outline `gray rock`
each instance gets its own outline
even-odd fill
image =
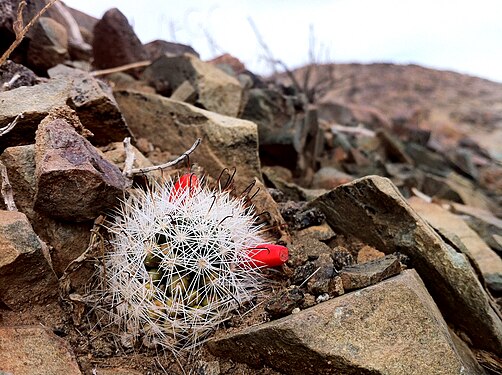
[[[105,160],[91,144],[81,136],[64,119],[54,119],[47,117],[40,125],[37,131],[35,148],[36,174],[37,187],[34,206],[36,210],[54,218],[76,222],[96,219],[99,214],[117,204],[118,198],[122,197],[124,189],[128,186],[129,182],[122,174],[118,168]]]
[[[500,354],[502,350],[502,321],[491,305],[489,297],[483,288],[470,264],[464,255],[447,246],[433,230],[407,203],[396,188],[388,179],[376,176],[369,176],[339,187],[313,201],[313,205],[320,208],[325,214],[328,222],[337,232],[358,237],[364,242],[386,253],[400,252],[408,256],[427,286],[448,321],[465,331],[475,346]]]
[[[303,97],[286,95],[276,90],[255,88],[248,91],[248,99],[242,117],[255,122],[258,126],[260,141],[260,154],[265,165],[280,165],[289,169],[309,183],[315,164],[322,151],[323,142],[317,119],[317,110],[308,107]]]
[[[291,314],[294,309],[302,305],[304,298],[304,293],[296,286],[294,286],[289,289],[281,292],[271,298],[266,304],[265,309],[270,315],[274,319],[282,317]]]
[[[62,63],[69,58],[68,49],[68,36],[65,27],[49,17],[41,17],[33,27],[33,31],[36,36],[30,41],[28,49],[28,65],[33,69],[40,72],[44,72],[48,69],[58,64]]]
[[[0,373],[7,373],[29,375],[49,374],[54,375],[82,375],[74,355],[68,343],[64,340],[48,330],[41,326],[16,326],[14,327],[0,327],[0,341],[2,344],[0,347]]]
[[[8,60],[0,66],[0,91],[4,91],[13,89],[24,86],[31,86],[35,85],[38,81],[38,77],[34,73],[34,72],[20,64],[17,64],[10,60]],[[11,79],[16,75],[20,76],[11,83]]]
[[[36,303],[41,304],[57,295],[57,279],[54,274],[44,252],[42,243],[33,230],[26,217],[23,213],[15,211],[0,211],[0,254],[0,301],[14,310]]]
[[[377,283],[385,279],[396,275],[401,272],[401,266],[398,258],[394,255],[388,255],[383,258],[363,263],[345,267],[341,270],[340,274],[343,284],[343,288],[348,291],[363,288]]]
[[[58,65],[47,72],[51,78],[71,80],[72,84],[70,95],[71,105],[77,113],[82,125],[95,135],[90,139],[94,144],[101,145],[105,145],[111,142],[123,141],[124,138],[132,136],[122,115],[113,96],[111,88],[104,82],[93,77],[87,72],[62,65]]]
[[[447,211],[438,205],[426,202],[416,197],[411,197],[408,201],[412,208],[416,211],[434,228],[442,234],[445,233],[446,237],[450,233],[457,236],[463,246],[466,250],[469,257],[478,267],[489,289],[497,294],[502,293],[502,260],[460,217]]]
[[[194,89],[196,93],[196,104],[207,110],[229,116],[237,117],[241,110],[243,95],[243,90],[237,79],[225,73],[211,64],[199,60],[196,56],[189,54],[171,57],[167,55],[163,55],[151,64],[144,72],[142,77],[161,93],[166,94],[171,93],[178,89],[184,82],[188,81]]]
[[[94,60],[94,66],[100,69],[110,68],[148,59],[142,44],[125,16],[117,9],[114,8],[107,11],[99,21],[94,25],[94,36],[92,44]]]
[[[248,328],[240,332],[210,341],[207,346],[213,354],[258,367],[265,364],[285,374],[384,374],[388,375],[431,374],[479,374],[484,373],[476,364],[461,356],[455,346],[440,312],[417,274],[414,270],[407,270],[400,275],[371,287],[335,298],[279,320]]]
[[[147,54],[150,61],[154,61],[163,55],[174,56],[178,56],[187,53],[194,55],[200,59],[200,55],[190,46],[178,43],[170,42],[162,40],[155,40],[144,45],[144,48]]]
[[[343,172],[335,168],[331,167],[321,167],[315,174],[313,178],[312,184],[312,188],[317,189],[325,189],[329,190],[334,188],[342,184],[344,184],[354,180],[354,177]]]

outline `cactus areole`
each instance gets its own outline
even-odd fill
[[[113,298],[113,315],[119,325],[128,332],[146,338],[149,342],[175,351],[185,348],[192,348],[199,344],[237,309],[254,298],[267,282],[260,268],[279,266],[287,260],[287,248],[265,243],[263,226],[257,224],[253,208],[246,204],[246,200],[233,198],[228,191],[214,190],[204,186],[194,174],[184,174],[174,183],[170,180],[154,186],[148,191],[137,190],[123,203],[110,227],[112,251],[106,256],[104,273],[108,290]]]

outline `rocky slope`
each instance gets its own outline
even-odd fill
[[[285,83],[284,76],[266,80],[251,73],[236,59],[227,55],[209,62],[201,61],[191,47],[162,41],[142,45],[120,10],[112,9],[99,20],[57,5],[42,17],[8,61],[0,66],[0,169],[2,180],[0,207],[0,374],[347,374],[499,374],[502,368],[502,209],[502,169],[497,148],[492,147],[501,130],[501,85],[471,77],[413,66],[373,65],[336,65],[332,81],[318,66],[312,72],[318,96],[313,104],[310,93]],[[175,328],[177,320],[192,316],[208,319],[212,303],[188,292],[177,311],[192,311],[182,317],[173,310],[175,295],[188,288],[184,276],[164,281],[169,268],[157,257],[191,250],[175,232],[170,243],[161,243],[158,234],[139,244],[140,266],[152,278],[130,293],[144,293],[145,300],[136,300],[116,290],[112,301],[103,263],[116,252],[108,228],[120,201],[141,189],[148,192],[153,180],[175,178],[189,170],[209,187],[224,186],[247,207],[253,204],[256,223],[265,229],[268,251],[274,243],[289,248],[289,258],[261,271],[269,282],[264,290],[234,307],[230,317],[193,350],[169,351],[183,345]],[[0,0],[0,33],[11,43],[18,1]],[[221,279],[217,266],[196,284],[232,292],[232,280]],[[207,249],[209,241],[233,212],[199,235],[193,248]],[[199,137],[203,142],[176,166],[145,172],[145,168],[165,163],[185,153]],[[166,225],[183,226],[176,217],[152,218],[145,212],[138,215],[145,228],[164,220]],[[109,321],[120,310],[143,318],[121,327]],[[30,1],[24,19],[32,18],[42,7]],[[229,261],[228,274],[245,266],[234,259]],[[152,284],[164,293],[162,298],[151,296]],[[152,240],[164,251],[152,257]],[[163,326],[163,335],[151,334],[155,324]],[[172,191],[166,195],[166,205],[173,204]],[[140,274],[128,274],[137,286]],[[185,236],[199,229],[185,226]],[[201,258],[197,266],[203,270],[207,262]],[[296,72],[300,80],[306,69]]]

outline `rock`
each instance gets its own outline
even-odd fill
[[[245,66],[240,60],[233,56],[227,53],[224,54],[216,57],[209,61],[208,62],[214,65],[227,72],[230,71],[230,75],[236,76],[247,71]]]
[[[94,66],[99,69],[111,68],[140,61],[147,60],[148,56],[144,49],[142,44],[129,24],[127,19],[118,9],[114,8],[107,11],[94,27],[94,37],[92,42],[94,61]]]
[[[320,225],[316,225],[308,227],[299,231],[298,234],[300,237],[305,235],[310,236],[320,241],[327,241],[335,237],[336,235],[332,228],[325,222]]]
[[[33,27],[33,31],[36,36],[30,41],[28,51],[28,62],[29,66],[36,71],[44,73],[48,69],[58,64],[62,63],[69,58],[68,49],[68,36],[65,28],[53,19],[46,17],[40,17],[38,21]]]
[[[379,129],[376,133],[377,138],[378,138],[384,147],[387,160],[394,163],[403,163],[413,165],[414,163],[412,158],[406,153],[405,148],[402,143],[385,129]]]
[[[200,58],[200,55],[190,46],[178,43],[170,42],[162,40],[155,40],[144,45],[144,49],[150,61],[156,60],[162,56],[165,55],[172,57],[173,56],[179,56],[188,53]]]
[[[10,60],[8,60],[0,66],[0,91],[5,91],[13,89],[24,86],[33,86],[38,82],[38,78],[34,72],[20,64],[17,64]]]
[[[154,94],[156,92],[154,88],[148,85],[146,82],[136,79],[130,75],[122,72],[118,72],[106,75],[106,80],[109,84],[115,90],[131,90]]]
[[[502,253],[502,242],[496,238],[502,239],[502,220],[494,216],[491,212],[472,207],[454,203],[452,205],[452,212],[463,216],[464,221],[493,249],[499,253]]]
[[[401,266],[398,258],[394,255],[388,255],[383,258],[345,267],[341,270],[340,274],[343,284],[343,288],[348,291],[356,289],[360,289],[377,283],[385,279],[396,275],[401,272]]]
[[[307,290],[311,294],[317,296],[322,294],[329,293],[332,288],[330,288],[330,282],[334,275],[333,261],[330,254],[323,253],[325,254],[320,254],[318,258],[313,261],[314,271],[312,274],[308,275]],[[332,285],[336,288],[336,283]],[[342,289],[342,295],[343,293],[343,287]]]
[[[48,71],[49,77],[70,80],[72,83],[72,88],[70,94],[71,105],[77,113],[80,120],[84,127],[91,131],[95,136],[90,140],[97,145],[105,145],[111,142],[123,141],[125,137],[130,137],[132,136],[122,115],[113,96],[111,88],[104,82],[94,78],[88,73],[78,69],[74,69],[63,65],[58,65]]]
[[[359,264],[378,259],[382,258],[386,255],[382,252],[377,250],[373,247],[372,246],[364,245],[359,251],[357,255],[357,263]]]
[[[58,287],[57,280],[46,257],[49,254],[44,254],[44,245],[34,232],[26,217],[23,213],[15,211],[0,211],[0,247],[2,251],[0,255],[0,301],[11,309],[15,310],[33,304],[40,304],[56,296]]]
[[[313,178],[312,184],[312,188],[317,189],[325,189],[329,190],[334,188],[338,186],[353,181],[354,177],[343,172],[335,168],[331,167],[321,167],[315,174]]]
[[[93,222],[77,223],[56,220],[33,210],[33,206],[36,190],[35,165],[35,145],[30,145],[7,148],[0,156],[0,159],[6,167],[13,190],[13,196],[18,210],[27,216],[36,234],[46,243],[51,246],[51,255],[52,265],[57,275],[61,276],[68,264],[82,254],[88,246]],[[82,287],[92,272],[84,272],[80,277]]]
[[[228,117],[194,107],[185,103],[174,101],[159,95],[142,93],[124,90],[116,92],[115,96],[122,112],[130,128],[136,137],[146,139],[163,151],[168,151],[174,155],[180,155],[188,149],[198,137],[202,138],[203,142],[190,157],[191,162],[196,161],[205,169],[207,173],[215,178],[220,175],[223,169],[236,167],[238,169],[235,177],[238,189],[243,189],[251,183],[255,177],[261,176],[260,165],[258,157],[258,138],[256,125],[249,121]]]
[[[315,225],[320,225],[325,219],[324,215],[318,209],[312,208],[307,208],[305,202],[299,202],[289,201],[285,203],[280,205],[280,210],[282,215],[290,226],[291,228],[298,229],[303,229]]]
[[[120,367],[115,367],[111,368],[97,368],[96,370],[96,374],[99,375],[141,375],[144,373],[139,371],[128,368]]]
[[[0,127],[4,127],[11,123],[20,113],[24,116],[18,119],[17,124],[11,131],[0,138],[0,151],[2,151],[7,147],[34,143],[35,132],[39,123],[49,112],[53,108],[65,106],[68,99],[72,84],[66,80],[50,80],[49,82],[29,87],[21,87],[4,92],[0,92]]]
[[[376,176],[369,176],[339,187],[313,201],[312,205],[319,208],[325,213],[327,221],[337,233],[354,236],[385,253],[399,252],[409,256],[413,265],[422,276],[429,290],[448,321],[465,331],[475,346],[497,353],[502,353],[502,322],[490,303],[490,299],[480,283],[474,271],[464,255],[447,246],[432,229],[407,203],[392,183],[388,179]]]
[[[319,240],[312,236],[305,235],[301,236],[297,235],[293,235],[291,243],[289,247],[289,257],[288,264],[293,267],[297,267],[304,264],[309,260],[314,260],[318,258],[321,254],[331,254],[331,248],[323,242],[319,241]]]
[[[350,126],[356,126],[362,123],[372,129],[378,129],[382,128],[391,129],[391,121],[380,111],[376,108],[362,105],[352,104],[347,104],[334,101],[325,101],[319,104],[319,118],[329,123],[335,123]]]
[[[435,204],[428,203],[417,197],[413,197],[407,200],[411,207],[428,222],[431,226],[437,230],[443,235],[450,237],[450,233],[458,237],[466,251],[468,256],[474,261],[479,268],[488,287],[492,291],[498,294],[502,293],[502,260],[462,219],[456,215],[451,213]]]
[[[408,143],[405,148],[406,152],[413,160],[415,165],[422,170],[426,172],[432,173],[436,175],[444,177],[451,173],[452,169],[450,165],[444,156],[418,144],[412,143]]]
[[[194,89],[196,93],[196,97],[195,104],[207,110],[228,116],[237,117],[241,110],[243,90],[239,83],[236,79],[210,64],[203,62],[193,55],[189,54],[184,54],[186,55],[170,57],[166,55],[161,56],[145,69],[142,77],[161,93],[166,94],[174,92],[181,85],[187,80]]]
[[[208,348],[215,355],[246,363],[256,367],[266,365],[288,374],[384,374],[388,375],[421,374],[457,374],[462,373],[477,374],[482,373],[481,369],[458,352],[440,312],[415,271],[407,270],[400,275],[371,287],[335,298],[279,320],[248,328],[240,332],[209,341]]]
[[[16,326],[14,327],[0,327],[0,341],[2,344],[0,347],[0,374],[10,374],[37,375],[41,374],[62,375],[82,375],[74,355],[68,343],[45,328],[41,326]]]
[[[313,170],[318,157],[322,151],[322,135],[319,129],[316,109],[307,106],[305,98],[298,95],[294,96],[285,94],[275,89],[254,88],[249,90],[247,102],[241,117],[253,121],[258,125],[260,146],[260,156],[264,165],[280,165],[293,171],[295,175],[300,176],[307,182],[311,177],[306,172]]]
[[[273,319],[275,319],[291,314],[294,309],[298,307],[303,303],[304,298],[304,294],[298,287],[294,286],[289,289],[281,292],[270,299],[265,306],[265,310],[270,314]]]
[[[49,115],[40,125],[37,131],[35,148],[36,176],[37,186],[34,206],[36,210],[55,218],[76,222],[94,219],[105,210],[113,207],[118,201],[129,182],[122,174],[119,169],[104,159],[90,143],[82,137],[64,119],[53,119]]]
[[[342,246],[335,246],[331,254],[333,260],[333,264],[336,271],[338,272],[342,269],[346,267],[348,267],[354,264],[354,258],[351,252],[344,247]]]
[[[495,206],[486,195],[469,180],[453,172],[452,172],[446,177],[440,177],[429,174],[426,175],[421,191],[427,195],[440,199],[444,199],[463,204],[479,208],[488,211]]]

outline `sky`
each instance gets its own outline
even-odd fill
[[[281,60],[290,68],[301,66],[311,61],[313,56],[316,62],[354,62],[369,63],[374,62],[413,63],[433,68],[450,70],[502,82],[502,0],[325,0],[158,0],[65,0],[65,4],[98,18],[108,9],[116,7],[126,15],[142,42],[160,39],[191,45],[200,54],[202,59],[209,59],[226,52],[240,59],[250,71],[260,74],[268,74],[272,71],[251,24],[253,23],[275,59]]]

